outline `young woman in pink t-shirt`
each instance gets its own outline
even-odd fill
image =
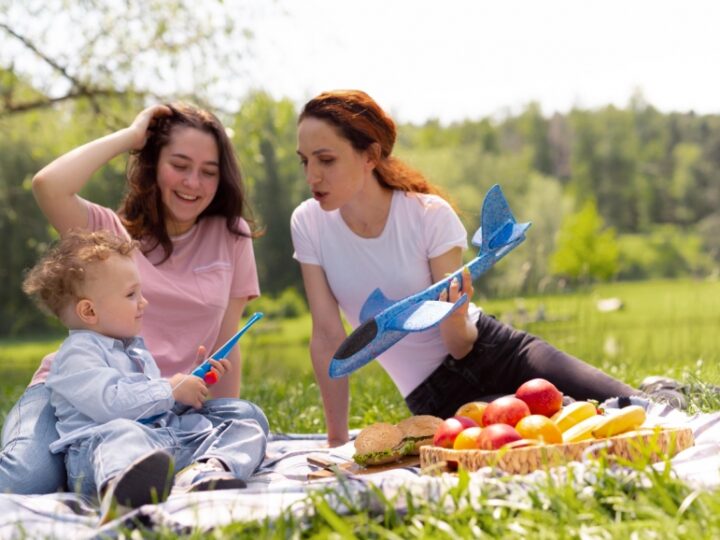
[[[33,179],[33,192],[41,209],[61,236],[71,229],[106,229],[140,242],[141,249],[136,258],[141,275],[144,295],[149,301],[142,334],[163,375],[187,372],[202,359],[206,351],[213,351],[234,335],[248,301],[260,295],[252,242],[255,235],[240,172],[231,143],[220,121],[212,113],[184,104],[150,106],[139,114],[130,126],[72,150],[43,168]],[[54,416],[44,384],[52,354],[44,360],[25,393],[9,414],[3,427],[3,450],[0,456],[0,492],[45,493],[65,487],[63,456],[50,454],[47,447],[57,436]],[[228,416],[256,418],[267,432],[267,419],[255,404],[237,399],[240,392],[241,357],[237,347],[228,355],[232,368],[211,390],[212,399],[204,404],[205,414],[220,421]],[[78,195],[94,173],[113,157],[129,152],[128,191],[117,213],[85,200]]]

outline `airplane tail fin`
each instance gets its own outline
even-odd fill
[[[499,185],[495,184],[488,192],[483,202],[481,218],[481,227],[473,234],[472,244],[480,248],[480,254],[495,250],[503,246],[516,244],[523,240],[525,232],[529,227],[530,223],[517,223],[511,211],[507,201]]]

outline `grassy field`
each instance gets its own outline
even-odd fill
[[[315,516],[300,523],[290,514],[272,523],[238,524],[223,530],[223,534],[241,537],[262,536],[295,537],[302,525],[303,537],[346,537],[354,530],[359,537],[386,538],[448,538],[472,536],[523,538],[720,538],[720,493],[694,492],[668,474],[650,472],[643,466],[631,473],[644,481],[629,481],[601,468],[591,481],[542,482],[521,500],[497,502],[503,484],[489,484],[479,495],[463,484],[441,501],[414,500],[403,513],[397,514],[389,501],[374,501],[386,510],[370,514],[364,506],[347,521],[336,516],[322,498],[314,499]],[[701,388],[706,383],[720,384],[720,282],[675,281],[671,282],[625,283],[599,286],[582,293],[492,301],[478,300],[484,310],[540,336],[557,346],[635,386],[647,375],[666,375],[694,384],[700,389],[692,399],[691,408],[707,411],[720,409],[718,396]],[[324,432],[322,410],[307,351],[311,321],[304,317],[285,321],[264,320],[243,338],[244,373],[243,396],[265,408],[273,430],[287,432]],[[373,362],[351,377],[351,427],[360,427],[379,420],[396,421],[408,415],[406,406],[383,371]],[[29,341],[0,340],[0,358],[4,374],[0,387],[0,413],[4,416],[22,391],[43,354],[56,348],[59,337]],[[600,298],[621,298],[624,308],[610,313],[599,312],[595,305]]]

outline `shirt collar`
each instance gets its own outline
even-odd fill
[[[104,335],[92,330],[84,329],[72,329],[68,331],[70,335],[83,334],[93,335],[104,344],[105,344],[108,349],[113,348],[118,348],[122,350],[126,350],[131,347],[140,347],[145,348],[145,346],[143,338],[139,336],[134,336],[127,338],[118,339]]]

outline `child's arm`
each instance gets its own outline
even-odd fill
[[[108,351],[91,339],[75,342],[65,342],[56,356],[46,384],[51,391],[65,399],[75,409],[99,424],[118,418],[136,419],[149,417],[169,411],[175,403],[170,381],[159,377],[159,371],[152,373],[132,372],[133,361],[126,357],[122,351],[116,350]],[[119,367],[111,366],[125,362],[128,368],[126,372]]]

